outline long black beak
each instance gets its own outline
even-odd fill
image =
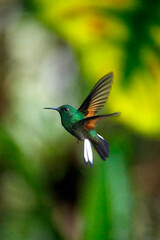
[[[59,108],[51,108],[47,107],[43,109],[47,109],[59,111]]]

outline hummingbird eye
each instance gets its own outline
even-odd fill
[[[62,110],[67,111],[69,111],[69,109],[70,108],[66,107]]]

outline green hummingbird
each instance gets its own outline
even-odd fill
[[[120,113],[116,112],[111,114],[103,115],[95,115],[105,104],[109,96],[113,80],[113,74],[112,71],[101,78],[96,84],[91,91],[77,111],[73,106],[67,105],[63,105],[57,108],[50,108],[48,107],[44,109],[49,109],[58,111],[60,115],[62,124],[65,129],[74,136],[80,141],[84,141],[84,160],[85,164],[93,165],[93,155],[90,142],[91,142],[97,152],[103,161],[109,156],[109,145],[107,141],[103,137],[96,133],[95,128],[96,124],[105,117],[109,117]]]

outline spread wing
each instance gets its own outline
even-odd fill
[[[104,118],[117,115],[118,117],[120,113],[118,112],[114,112],[116,113],[113,113],[105,115],[100,115],[89,117],[83,119],[78,121],[75,125],[75,127],[79,128],[82,127],[83,127],[88,130],[91,130],[95,128],[96,124]]]
[[[86,117],[90,117],[96,114],[105,104],[109,96],[113,80],[113,74],[112,72],[105,75],[105,76],[101,78],[93,88],[87,97],[78,110],[83,113]]]

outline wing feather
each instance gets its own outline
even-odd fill
[[[112,116],[117,116],[121,113],[117,112],[115,112],[115,113],[104,115],[100,115],[88,117],[78,121],[75,125],[75,127],[77,126],[78,128],[83,127],[88,130],[90,130],[94,129],[96,124],[104,118]]]
[[[113,80],[113,74],[112,72],[105,75],[105,76],[101,78],[93,88],[78,110],[83,113],[86,117],[90,117],[96,114],[105,104],[109,96]]]

